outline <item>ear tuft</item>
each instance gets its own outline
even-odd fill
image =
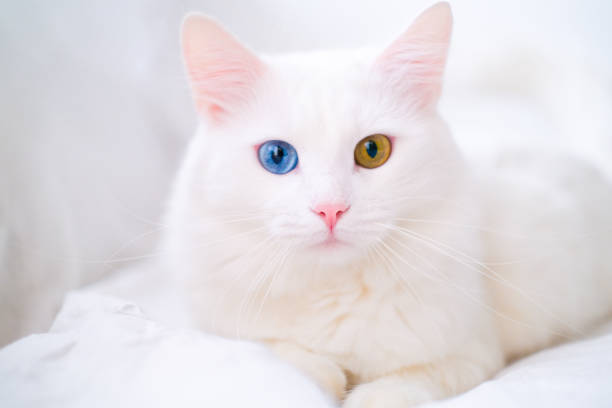
[[[199,113],[215,122],[220,122],[228,115],[242,107],[254,98],[253,89],[263,70],[263,63],[234,37],[211,18],[197,13],[191,13],[186,16],[183,22],[181,38],[184,62],[188,73],[197,109]]]
[[[445,2],[440,2],[425,10],[400,37],[395,40],[383,53],[378,59],[376,63],[377,68],[383,72],[384,76],[389,82],[390,89],[398,90],[405,97],[411,97],[419,107],[430,106],[436,103],[441,91],[441,85],[452,29],[452,14],[449,4]]]

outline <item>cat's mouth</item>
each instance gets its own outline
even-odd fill
[[[344,241],[338,239],[335,234],[331,233],[322,241],[314,244],[313,248],[329,250],[329,249],[333,249],[350,246],[350,244]]]

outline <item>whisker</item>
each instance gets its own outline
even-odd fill
[[[462,252],[440,242],[407,229],[399,227],[380,224],[382,226],[396,231],[412,238],[427,245],[431,248],[452,259],[471,270],[476,272],[486,278],[502,284],[515,291],[541,311],[575,333],[576,334],[583,334],[581,331],[571,326],[553,313],[545,308],[517,286],[508,281],[479,261]],[[444,248],[466,258],[470,261],[483,268],[485,272],[448,252],[444,251]],[[549,329],[550,332],[565,338],[570,338],[560,333]],[[522,322],[525,326],[528,323]]]
[[[416,301],[420,304],[422,304],[422,300],[419,296],[416,290],[408,280],[403,278],[405,277],[398,272],[396,268],[389,261],[388,257],[386,257],[384,253],[381,253],[382,250],[387,249],[384,247],[379,250],[377,246],[372,246],[375,252],[383,262],[386,266],[388,270],[392,273],[395,279],[402,285],[406,287]],[[379,244],[385,245],[382,239],[378,238],[376,242]]]
[[[51,262],[76,263],[84,265],[109,265],[155,258],[167,252],[165,251],[158,251],[137,255],[122,257],[117,257],[117,255],[126,250],[140,240],[161,231],[164,227],[169,230],[170,226],[164,226],[160,224],[159,227],[148,230],[141,233],[135,237],[127,240],[122,244],[107,257],[100,259],[90,259],[79,257],[64,257],[47,254],[32,247],[31,245],[26,248],[19,241],[14,244],[21,247],[31,255],[44,260]],[[236,223],[252,219],[265,219],[263,215],[262,217],[242,218],[237,218],[231,219],[225,222],[227,224]],[[209,224],[196,223],[189,228],[197,229],[205,226]],[[214,221],[223,226],[223,222]],[[197,246],[192,249],[199,249],[201,246]]]
[[[500,235],[525,239],[529,239],[531,238],[525,235],[495,230],[493,229],[475,225],[463,224],[444,221],[435,220],[429,219],[405,218],[395,218],[394,221],[402,221],[414,223],[422,223],[439,225],[459,228],[463,228],[475,230]]]
[[[233,240],[237,238],[252,234],[266,229],[267,227],[263,226],[263,227],[256,228],[245,232],[241,232],[219,240],[207,242],[189,247],[182,248],[178,251],[175,250],[169,251],[164,250],[144,255],[120,258],[109,261],[89,261],[85,263],[93,264],[104,264],[116,262],[121,262],[138,260],[149,259],[170,253],[177,254],[186,254],[193,251],[202,249],[222,243]]]
[[[219,274],[225,274],[225,271],[232,265],[245,259],[250,260],[252,254],[259,252],[267,252],[267,250],[271,245],[273,240],[272,237],[268,237],[256,245],[248,251],[235,258],[232,258],[228,261],[223,262],[214,266],[215,272],[209,279],[215,277]],[[222,296],[219,297],[213,309],[211,325],[213,332],[215,332],[218,312],[219,309],[229,294],[236,286],[242,277],[249,272],[247,268],[237,269],[233,278],[225,290]],[[201,284],[208,284],[208,282],[204,282]]]
[[[258,321],[263,308],[269,295],[278,275],[282,273],[285,262],[289,255],[291,251],[289,246],[287,246],[284,252],[284,254],[271,278],[270,282],[261,302],[255,318],[254,323]]]
[[[473,302],[478,305],[485,308],[486,310],[503,319],[527,328],[532,329],[539,329],[541,328],[523,321],[518,320],[511,317],[499,311],[490,305],[484,302],[472,294],[464,288],[463,288],[449,280],[443,283],[451,286],[452,288],[457,290]],[[568,340],[572,338],[563,333],[556,331],[552,329],[547,329],[549,333]],[[404,263],[405,263],[409,266],[403,258],[398,258]]]
[[[280,251],[276,251],[272,257],[268,258],[264,265],[260,267],[254,278],[246,291],[246,296],[241,303],[236,324],[236,334],[237,338],[241,339],[241,326],[243,319],[242,317],[245,313],[245,309],[248,310],[250,304],[253,300],[262,281],[265,281],[266,277],[269,276],[268,267],[274,264],[280,256]]]

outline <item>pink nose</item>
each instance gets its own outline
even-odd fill
[[[313,209],[314,212],[319,215],[323,218],[330,231],[332,231],[341,215],[346,212],[349,208],[349,206],[343,203],[327,203],[316,205]]]

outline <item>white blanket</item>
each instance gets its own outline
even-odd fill
[[[173,407],[177,408],[198,407],[234,408],[247,407],[285,408],[290,407],[333,407],[334,403],[309,380],[261,346],[245,342],[228,340],[205,334],[192,329],[178,328],[149,319],[134,303],[89,292],[70,294],[49,333],[28,336],[0,350],[0,407]],[[477,407],[607,407],[612,407],[612,324],[590,338],[541,352],[523,360],[506,369],[495,378],[460,396],[430,405],[438,408]]]
[[[87,407],[159,407],[187,408],[224,407],[333,407],[331,401],[312,383],[286,364],[275,358],[264,347],[251,343],[227,340],[192,330],[173,329],[147,318],[138,307],[132,303],[93,294],[75,294],[68,297],[51,330],[47,334],[32,335],[4,348],[0,353],[0,407],[56,407],[60,408]]]

